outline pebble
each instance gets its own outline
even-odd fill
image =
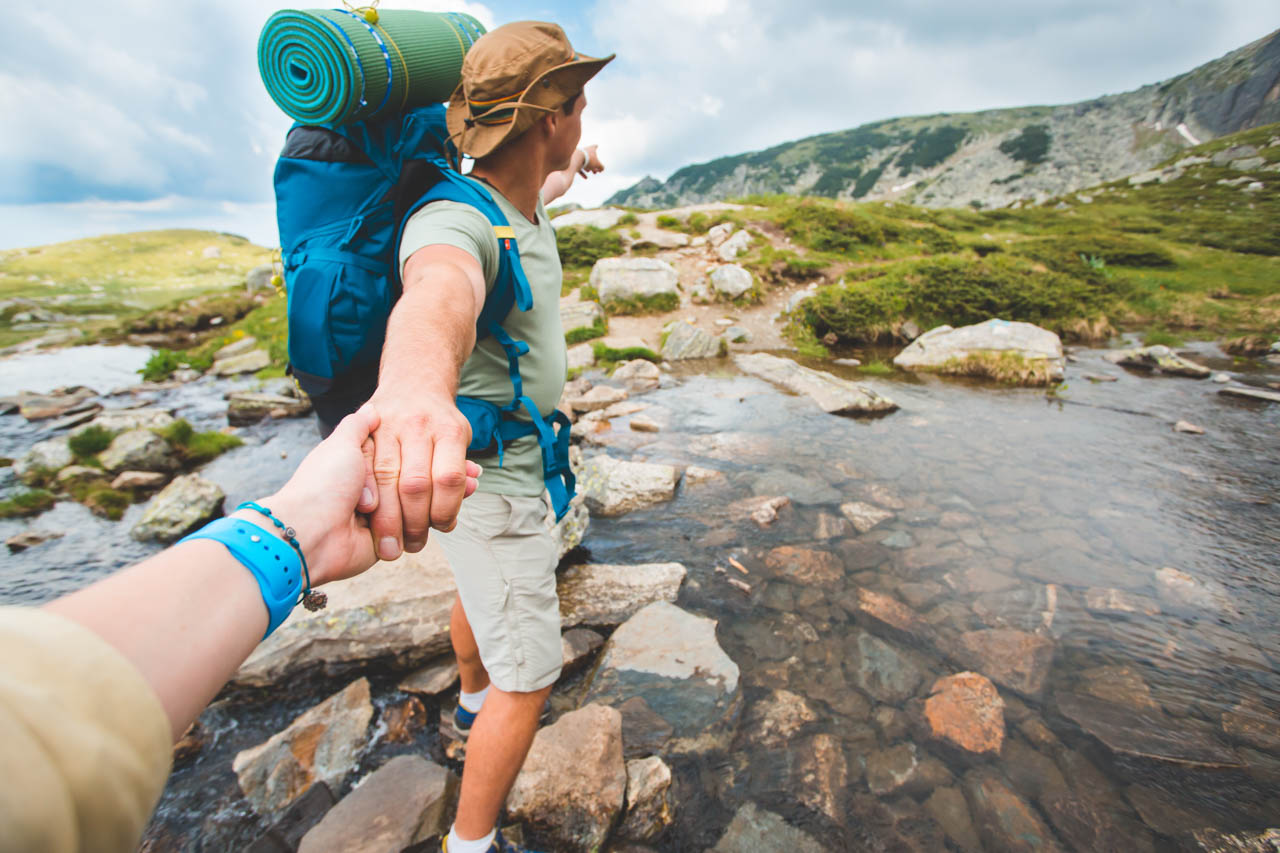
[[[1227,383],[1231,381],[1231,376],[1224,372],[1220,372],[1213,375],[1212,381],[1216,383],[1223,384]]]
[[[1118,377],[1112,375],[1104,374],[1087,373],[1082,375],[1083,378],[1092,382],[1114,382],[1118,381]]]
[[[1199,435],[1205,434],[1205,430],[1199,426],[1183,420],[1179,420],[1173,427],[1175,432]]]

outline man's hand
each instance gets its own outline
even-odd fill
[[[591,145],[583,148],[582,150],[586,157],[585,164],[579,169],[579,173],[584,179],[588,177],[588,173],[597,173],[602,172],[605,168],[597,156],[597,145]]]

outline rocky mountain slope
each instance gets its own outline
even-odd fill
[[[869,200],[893,199],[932,207],[1003,207],[1035,202],[1146,170],[1184,148],[1238,131],[1280,121],[1280,30],[1178,77],[1130,92],[1062,106],[1043,106],[893,119],[685,167],[662,183],[650,177],[614,195],[608,203],[644,207],[669,207],[756,194],[798,194]]]

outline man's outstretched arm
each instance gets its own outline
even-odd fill
[[[430,245],[416,251],[404,265],[403,292],[389,319],[377,387],[372,401],[381,421],[374,435],[374,475],[378,488],[378,505],[370,523],[380,559],[394,559],[404,550],[417,553],[425,544],[430,526],[447,531],[453,528],[466,486],[465,452],[470,439],[470,425],[454,404],[460,372],[475,343],[475,323],[484,302],[485,284],[479,261],[465,250],[446,245]]]
[[[541,190],[541,195],[544,205],[548,205],[566,193],[571,186],[576,176],[588,177],[588,173],[598,173],[604,170],[596,152],[597,146],[593,145],[575,151],[571,158],[569,167],[550,174],[545,180]]]

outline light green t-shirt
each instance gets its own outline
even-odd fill
[[[489,189],[515,231],[521,263],[533,293],[533,309],[523,313],[515,306],[501,325],[514,340],[527,342],[530,352],[519,359],[524,392],[544,415],[552,411],[558,403],[566,379],[567,357],[559,306],[562,275],[555,234],[540,198],[537,208],[537,224],[532,223],[499,192]],[[499,268],[499,245],[488,219],[472,206],[450,201],[438,201],[421,208],[407,223],[401,244],[400,269],[414,252],[426,246],[444,244],[465,250],[480,262],[488,291],[492,291]],[[542,472],[541,454],[535,438],[530,435],[506,446],[502,468],[498,468],[496,455],[478,460],[485,468],[478,487],[480,491],[519,496],[539,496],[545,487]],[[479,340],[461,371],[459,393],[505,406],[514,397],[506,355],[491,335]]]

